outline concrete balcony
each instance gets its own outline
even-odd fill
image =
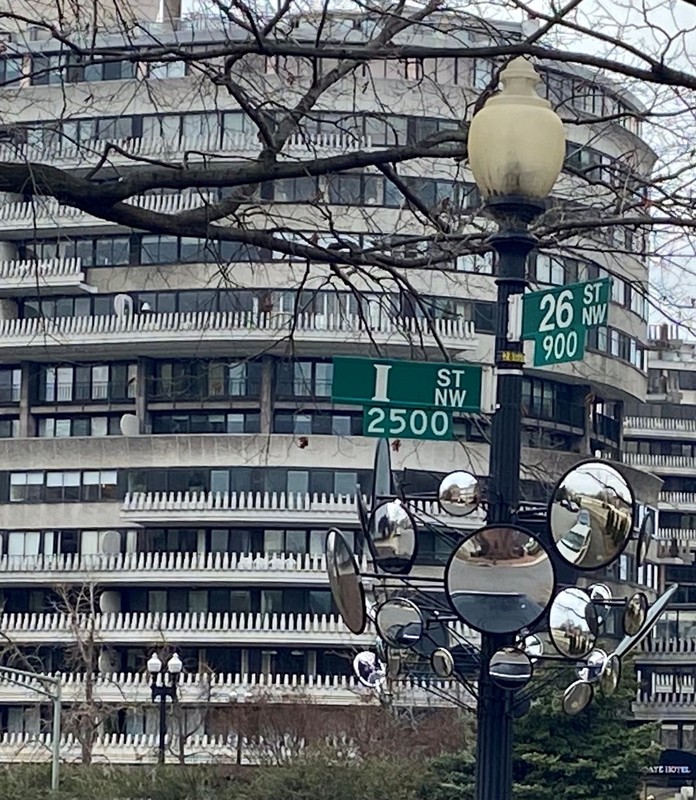
[[[245,159],[255,159],[259,154],[263,145],[256,136],[242,133],[227,134],[221,142],[219,132],[202,135],[170,138],[161,136],[149,138],[130,138],[108,142],[96,139],[79,142],[64,140],[52,146],[1,144],[0,149],[0,161],[25,163],[29,162],[53,164],[62,168],[83,169],[93,165],[103,159],[108,147],[105,165],[120,166],[141,162],[142,158],[162,160],[168,162],[185,159],[188,163],[207,160],[216,155],[229,157],[235,155]],[[320,155],[331,155],[372,148],[372,137],[355,138],[335,133],[325,133],[312,136],[296,134],[290,138],[280,156],[294,160]]]
[[[76,290],[93,293],[98,290],[85,282],[85,275],[79,258],[57,258],[44,260],[13,260],[0,262],[0,297],[16,297],[24,295],[41,295],[60,294]]]
[[[696,493],[690,492],[661,492],[659,500],[659,509],[667,511],[683,511],[687,512],[696,511]],[[658,535],[662,538],[662,534]]]
[[[169,552],[133,552],[124,554],[37,556],[3,556],[0,560],[0,580],[4,586],[37,586],[91,583],[106,586],[136,585],[140,583],[169,586],[187,584],[199,584],[209,586],[222,584],[247,586],[251,584],[276,585],[324,585],[328,582],[324,555],[281,555]]]
[[[202,347],[207,354],[242,355],[261,349],[281,351],[290,350],[294,353],[355,354],[357,346],[373,344],[384,353],[413,355],[414,350],[441,354],[440,344],[452,353],[475,350],[478,343],[473,323],[461,320],[436,320],[429,322],[412,318],[385,318],[373,323],[354,315],[344,317],[312,314],[233,312],[180,313],[43,318],[9,319],[0,320],[0,359],[25,358],[93,358],[97,352],[100,357],[126,357],[171,354],[173,345],[180,356],[200,354]]]
[[[116,229],[117,225],[92,216],[75,207],[62,205],[52,198],[38,198],[31,202],[16,201],[0,205],[0,231],[15,232],[17,236],[25,234],[28,228],[34,232],[55,233],[56,225],[62,228],[109,228]],[[140,208],[158,213],[173,214],[194,209],[214,201],[213,195],[204,193],[174,194],[137,196],[125,201]]]
[[[687,664],[696,667],[696,638],[678,637],[667,638],[654,636],[641,645],[641,649],[636,656],[636,661],[642,664],[664,664],[669,665],[676,664],[683,665]]]
[[[687,439],[696,438],[696,420],[690,419],[658,418],[637,416],[626,416],[623,427],[625,437],[629,439],[634,436],[647,437],[653,437],[663,439]]]
[[[309,614],[211,613],[98,613],[93,615],[79,614],[57,613],[21,613],[0,615],[0,627],[7,641],[19,645],[68,643],[89,638],[101,644],[137,644],[150,646],[167,642],[178,645],[194,646],[215,643],[219,645],[230,644],[245,646],[273,645],[278,646],[348,647],[371,646],[374,642],[374,634],[368,632],[359,636],[354,636],[337,616]]]
[[[357,527],[359,523],[355,496],[343,495],[245,492],[217,493],[180,493],[136,493],[126,495],[120,512],[124,522],[146,526],[155,524],[212,525],[248,522],[251,512],[255,522],[276,524],[281,520],[285,524]],[[429,501],[417,501],[410,504],[417,514],[451,524],[452,519],[442,512],[438,503]],[[459,528],[475,530],[484,523],[485,514],[476,512],[457,522]]]
[[[651,721],[696,721],[696,693],[692,690],[685,689],[680,691],[669,691],[639,692],[637,698],[632,704],[632,709],[636,718],[640,720]]]
[[[281,704],[308,703],[327,706],[379,705],[375,693],[358,683],[352,676],[318,676],[277,674],[206,674],[181,674],[178,690],[178,700],[183,705],[227,705],[231,703],[256,704]],[[83,673],[55,673],[61,680],[61,700],[66,704],[85,702],[86,691],[89,686],[94,702],[120,706],[129,705],[148,706],[151,702],[150,676],[144,673],[117,673],[88,676]],[[45,703],[45,699],[33,689],[38,683],[29,677],[16,681],[0,676],[0,703],[30,705]],[[421,707],[432,705],[448,705],[445,701],[416,683],[395,683],[395,692],[400,700]],[[463,700],[467,692],[456,682],[435,680],[432,684],[437,688],[457,693]]]
[[[622,457],[623,463],[633,466],[640,467],[654,472],[658,474],[668,473],[669,474],[691,474],[696,473],[696,458],[689,456],[680,456],[633,453],[624,453]]]

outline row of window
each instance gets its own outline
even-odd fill
[[[183,77],[188,69],[184,60],[164,64],[100,58],[96,52],[87,57],[70,52],[58,53],[37,53],[24,56],[9,54],[3,58],[0,83],[15,83],[26,76],[36,85],[131,79],[135,76],[152,79]],[[381,60],[377,58],[365,62],[355,69],[355,77],[373,80],[394,79],[420,82],[425,80],[444,85],[451,84],[483,90],[489,86],[500,63],[493,59],[440,57]],[[595,117],[620,116],[620,122],[635,133],[639,133],[639,121],[631,108],[604,87],[591,81],[563,73],[541,69],[542,93],[561,111],[571,109],[581,114]],[[260,57],[249,56],[245,61],[245,68],[262,70],[267,74],[275,74],[283,81],[316,80],[336,67],[338,63],[335,59],[284,56]],[[195,49],[189,44],[194,58]]]
[[[587,329],[586,346],[590,349],[612,357],[622,359],[638,369],[645,371],[647,362],[646,352],[642,348],[641,342],[618,330],[610,327],[602,326],[595,328]]]
[[[128,307],[139,313],[240,312],[293,314],[300,313],[358,319],[367,327],[402,318],[463,320],[473,322],[478,332],[493,332],[493,314],[495,303],[486,301],[458,300],[451,297],[420,296],[417,303],[413,297],[405,293],[361,294],[360,298],[349,292],[325,291],[299,292],[295,291],[273,292],[266,290],[230,290],[151,291],[131,293]],[[104,316],[114,314],[116,309],[115,294],[54,298],[28,298],[18,302],[19,318],[52,318],[60,316]]]
[[[0,552],[5,555],[26,557],[89,554],[105,551],[126,554],[129,535],[135,537],[135,551],[149,553],[170,552],[168,553],[277,554],[321,556],[324,552],[326,530],[262,528],[178,528],[147,528],[134,531],[116,530],[97,531],[72,529],[58,530],[0,531]],[[344,531],[347,540],[353,545],[353,531]]]
[[[169,641],[170,646],[180,655],[186,673],[216,673],[237,674],[244,672],[251,674],[326,675],[352,675],[351,663],[354,654],[349,650],[334,648],[327,650],[308,648],[291,648],[275,647],[270,643],[264,648],[241,648],[227,645],[221,646],[189,647],[183,642]],[[20,658],[36,672],[75,672],[74,654],[70,648],[41,646],[30,650],[13,648],[11,665],[16,666]],[[144,647],[110,646],[105,651],[114,672],[130,672],[143,673],[153,649]],[[224,725],[216,733],[229,734],[229,712],[226,707]],[[144,730],[130,731],[118,728],[113,733],[140,732]],[[112,720],[108,717],[104,721],[105,731]]]
[[[318,469],[308,470],[279,468],[241,467],[222,469],[193,468],[184,469],[101,470],[23,471],[0,474],[0,501],[21,502],[91,502],[121,499],[126,492],[242,492],[319,493],[345,495],[355,495],[358,484],[366,491],[371,484],[371,472],[365,471]]]
[[[191,588],[155,589],[129,587],[127,591],[122,592],[118,600],[110,598],[113,607],[125,613],[207,613],[318,614],[322,615],[335,613],[330,591],[326,589],[239,589],[221,588],[205,589]],[[37,589],[4,589],[0,594],[0,605],[5,613],[43,613],[65,610],[65,601],[51,590]],[[91,609],[94,614],[100,610],[98,604]]]
[[[696,456],[696,445],[689,442],[684,442],[668,440],[651,440],[631,439],[625,441],[624,446],[625,451],[629,453],[647,454],[673,456],[683,456],[692,458]]]

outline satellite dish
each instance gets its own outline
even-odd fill
[[[114,314],[121,317],[133,314],[133,300],[130,295],[124,294],[119,294],[114,297]]]
[[[105,650],[99,654],[97,664],[99,673],[105,674],[113,673],[115,671],[114,667],[113,654]]]
[[[120,426],[121,434],[125,436],[137,436],[140,432],[139,418],[134,414],[127,414],[122,415],[120,422]]]
[[[101,550],[104,555],[114,555],[120,553],[121,547],[121,535],[119,531],[113,530],[109,530],[102,533],[101,538]]]
[[[109,590],[102,593],[99,598],[99,608],[102,613],[119,613],[121,610],[121,599],[118,592]]]

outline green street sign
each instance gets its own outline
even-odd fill
[[[448,410],[441,410],[410,408],[401,408],[390,406],[368,406],[364,408],[363,421],[363,436],[378,437],[441,440],[449,440],[453,439],[452,424],[452,413]]]
[[[333,363],[332,402],[368,406],[392,406],[396,408],[409,408],[472,412],[480,412],[482,395],[482,367],[476,365],[343,357],[334,357]]]
[[[588,328],[606,324],[611,293],[611,278],[603,278],[598,280],[574,284],[526,294],[523,298],[522,339],[532,339],[535,343],[534,366],[544,366],[581,360],[584,356],[586,332]]]

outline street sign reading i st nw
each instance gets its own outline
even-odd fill
[[[452,439],[452,412],[477,412],[482,409],[482,366],[445,363],[417,362],[401,360],[335,357],[333,361],[332,402],[361,405],[364,411],[363,427],[364,435],[384,437],[395,436],[419,439]]]
[[[584,356],[586,332],[588,328],[606,324],[611,293],[611,278],[603,279],[563,286],[548,290],[528,293],[523,296],[522,325],[521,339],[531,339],[535,342],[534,366],[543,366],[581,360]]]

